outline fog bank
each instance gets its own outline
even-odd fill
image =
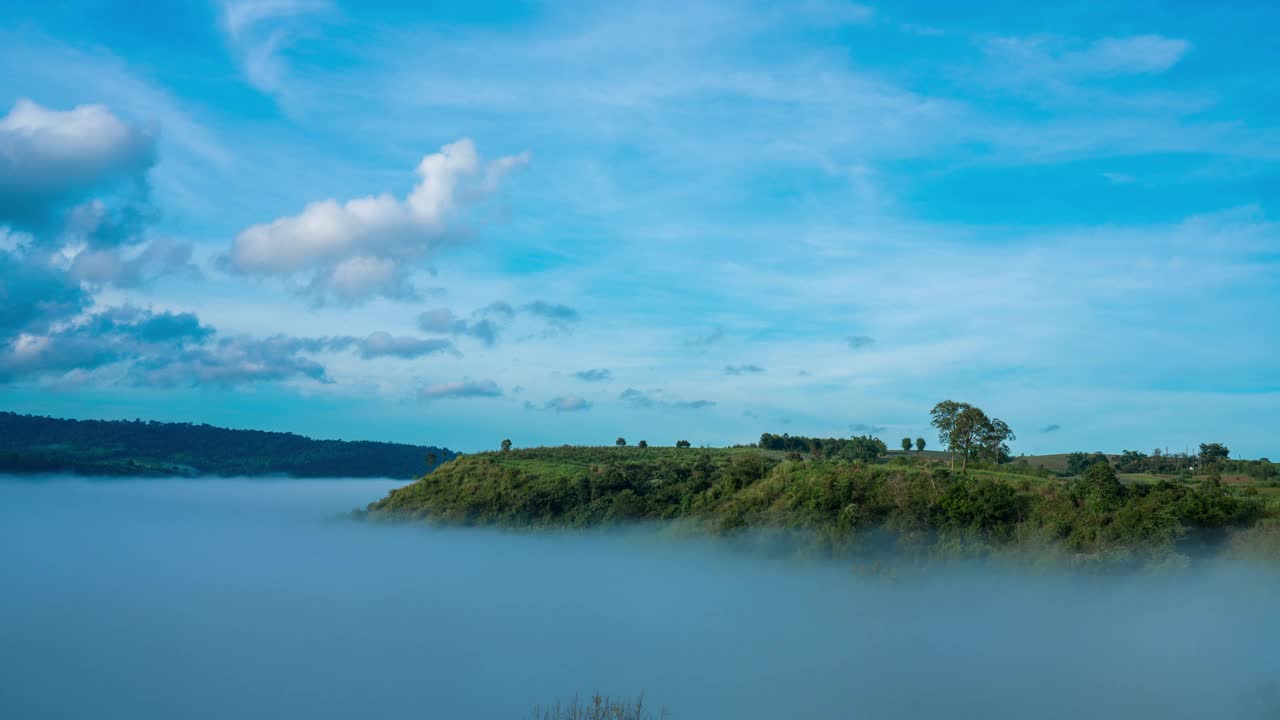
[[[0,479],[0,718],[522,718],[532,705],[591,691],[645,696],[679,718],[885,718],[1269,717],[1280,711],[1279,572],[1244,565],[1201,568],[1176,575],[1091,578],[952,567],[892,580],[856,576],[846,565],[779,561],[704,541],[641,534],[533,535],[336,522],[331,517],[382,496],[397,482],[362,480],[26,480]]]

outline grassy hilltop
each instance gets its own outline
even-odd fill
[[[710,533],[732,533],[745,529],[804,531],[816,547],[833,552],[866,550],[873,539],[894,538],[895,550],[928,555],[955,552],[980,555],[998,551],[1046,553],[1078,563],[1141,564],[1184,561],[1206,554],[1260,555],[1280,559],[1280,490],[1273,481],[1223,481],[1219,473],[1150,479],[1134,476],[1126,481],[1106,462],[1094,462],[1080,476],[1064,477],[1019,461],[997,465],[971,462],[965,471],[952,470],[947,462],[900,453],[871,459],[817,458],[810,455],[753,448],[589,447],[548,447],[463,455],[367,507],[370,518],[409,519],[447,525],[483,525],[513,528],[583,528],[644,521],[676,521]]]

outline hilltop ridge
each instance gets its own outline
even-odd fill
[[[384,477],[408,479],[422,475],[457,455],[446,448],[374,441],[317,440],[292,433],[224,428],[203,424],[130,421],[76,420],[0,412],[0,472],[22,473],[69,472],[86,475],[181,476],[210,475],[226,476],[281,475],[297,477]]]

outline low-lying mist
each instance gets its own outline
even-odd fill
[[[1202,567],[1175,573],[1097,577],[953,566],[867,577],[844,564],[779,559],[712,540],[676,539],[637,530],[619,534],[519,534],[357,523],[334,517],[384,495],[396,482],[361,480],[86,480],[58,477],[39,482],[0,477],[0,718],[523,718],[532,706],[581,693],[640,694],[674,718],[1255,718],[1280,714],[1280,571],[1244,565]]]

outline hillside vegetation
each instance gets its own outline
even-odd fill
[[[415,520],[447,525],[485,525],[512,528],[580,528],[663,520],[710,533],[731,534],[747,530],[798,531],[810,547],[828,553],[891,552],[927,557],[956,554],[981,556],[1002,550],[1090,565],[1141,565],[1188,562],[1192,558],[1225,553],[1280,557],[1280,496],[1263,484],[1223,484],[1215,475],[1124,484],[1108,462],[1092,463],[1081,476],[1062,479],[1047,471],[1013,463],[994,465],[972,460],[967,471],[952,471],[946,463],[902,456],[880,463],[742,448],[716,449],[640,447],[561,447],[501,451],[462,456],[367,507],[372,519]]]
[[[373,477],[414,478],[455,456],[448,449],[386,442],[316,440],[290,433],[227,429],[207,425],[134,421],[71,420],[0,412],[0,473],[71,472],[89,475],[136,476],[172,476],[217,475],[226,476],[287,475],[297,477]]]

